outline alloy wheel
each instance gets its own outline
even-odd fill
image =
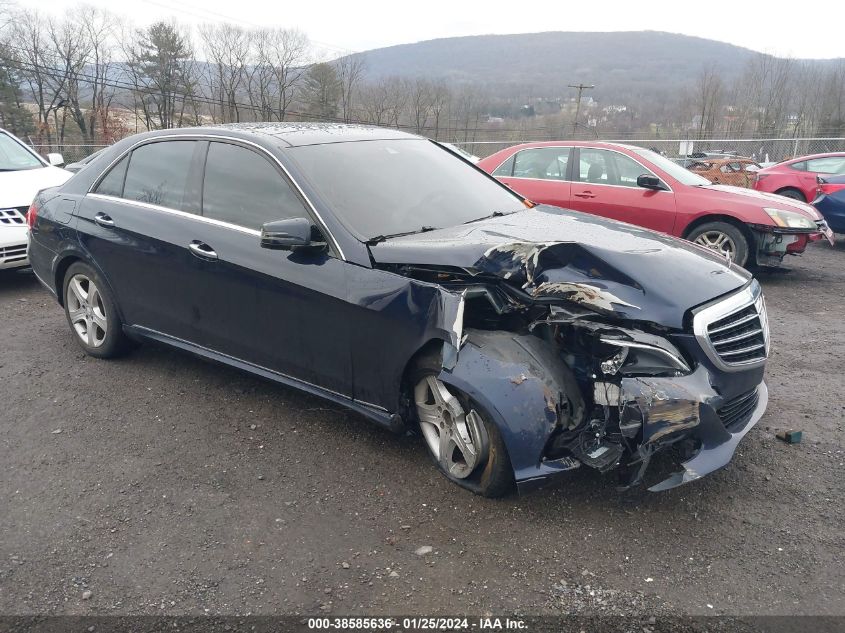
[[[478,465],[487,458],[488,443],[483,421],[478,413],[473,409],[467,411],[455,395],[435,376],[427,376],[418,382],[414,390],[415,403],[421,430],[430,451],[447,473],[456,478],[463,479],[469,477]]]
[[[720,231],[714,230],[703,232],[693,242],[716,251],[732,261],[735,259],[737,248],[732,238],[728,235]]]
[[[89,277],[83,274],[76,274],[69,280],[67,297],[69,317],[73,328],[84,344],[93,348],[99,347],[104,343],[108,330],[108,321],[100,291]]]

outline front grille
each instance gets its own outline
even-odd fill
[[[720,368],[730,371],[736,371],[762,362],[768,357],[769,339],[768,323],[765,303],[758,283],[755,281],[752,285],[733,295],[715,304],[701,310],[695,315],[693,324],[696,336],[707,354]]]
[[[26,259],[27,253],[27,248],[26,243],[22,245],[18,245],[7,247],[0,247],[0,262],[5,263],[11,263]]]
[[[0,225],[15,225],[20,226],[26,224],[26,213],[28,209],[25,207],[18,208],[0,209]]]
[[[757,389],[755,389],[740,395],[726,402],[717,412],[725,427],[729,430],[743,426],[749,419],[758,404],[759,396]]]
[[[710,343],[720,358],[727,364],[739,364],[765,359],[766,355],[766,338],[760,316],[756,304],[752,304],[733,313],[709,325],[707,331]]]

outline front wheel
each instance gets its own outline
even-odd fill
[[[469,397],[439,380],[440,366],[438,357],[430,357],[421,361],[412,373],[411,380],[414,407],[420,431],[431,457],[441,472],[453,482],[477,494],[488,497],[500,497],[510,492],[514,486],[513,470],[504,444],[497,427],[488,417]]]
[[[749,242],[741,230],[735,226],[726,222],[715,221],[707,223],[697,227],[687,236],[687,240],[706,247],[719,253],[727,259],[741,266],[745,265],[748,260],[749,250]]]

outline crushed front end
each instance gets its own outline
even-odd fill
[[[585,466],[604,472],[617,469],[622,489],[642,484],[654,456],[662,451],[680,457],[681,470],[649,489],[656,492],[689,482],[728,464],[740,440],[764,414],[768,398],[763,376],[769,345],[768,320],[759,282],[751,280],[739,289],[687,311],[677,328],[635,318],[640,308],[610,291],[606,282],[562,281],[571,277],[571,269],[543,267],[550,262],[547,251],[560,245],[540,245],[535,248],[507,248],[510,258],[503,258],[501,248],[490,251],[476,269],[493,270],[506,283],[481,283],[486,273],[476,274],[477,286],[452,278],[452,282],[461,285],[467,298],[464,345],[444,368],[442,379],[464,390],[497,414],[519,487],[525,490],[557,473]],[[441,283],[450,284],[442,274]]]
[[[543,461],[571,458],[601,471],[620,467],[620,485],[625,488],[642,483],[654,454],[672,447],[685,457],[680,471],[648,489],[653,491],[664,490],[692,481],[727,464],[742,437],[752,428],[764,413],[769,395],[762,377],[769,344],[767,314],[759,285],[755,280],[737,293],[690,311],[688,327],[679,332],[625,327],[555,308],[547,319],[532,327],[558,346],[581,387],[587,419],[573,426],[556,425],[543,451]]]

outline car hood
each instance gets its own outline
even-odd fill
[[[57,167],[48,166],[40,168],[7,172],[0,172],[0,208],[29,207],[39,190],[60,185],[67,181],[73,174]]]
[[[683,329],[686,310],[743,287],[751,278],[749,273],[702,247],[639,227],[551,206],[539,206],[533,209],[473,223],[390,239],[369,247],[376,265],[407,265],[460,268],[473,275],[495,276],[537,299],[576,303],[595,311],[623,319],[653,322],[671,328]]]
[[[737,202],[740,198],[743,202],[760,207],[770,207],[797,212],[815,221],[823,218],[811,205],[773,193],[764,192],[740,187],[713,184],[704,186],[701,188],[716,192],[729,198],[731,202]]]

